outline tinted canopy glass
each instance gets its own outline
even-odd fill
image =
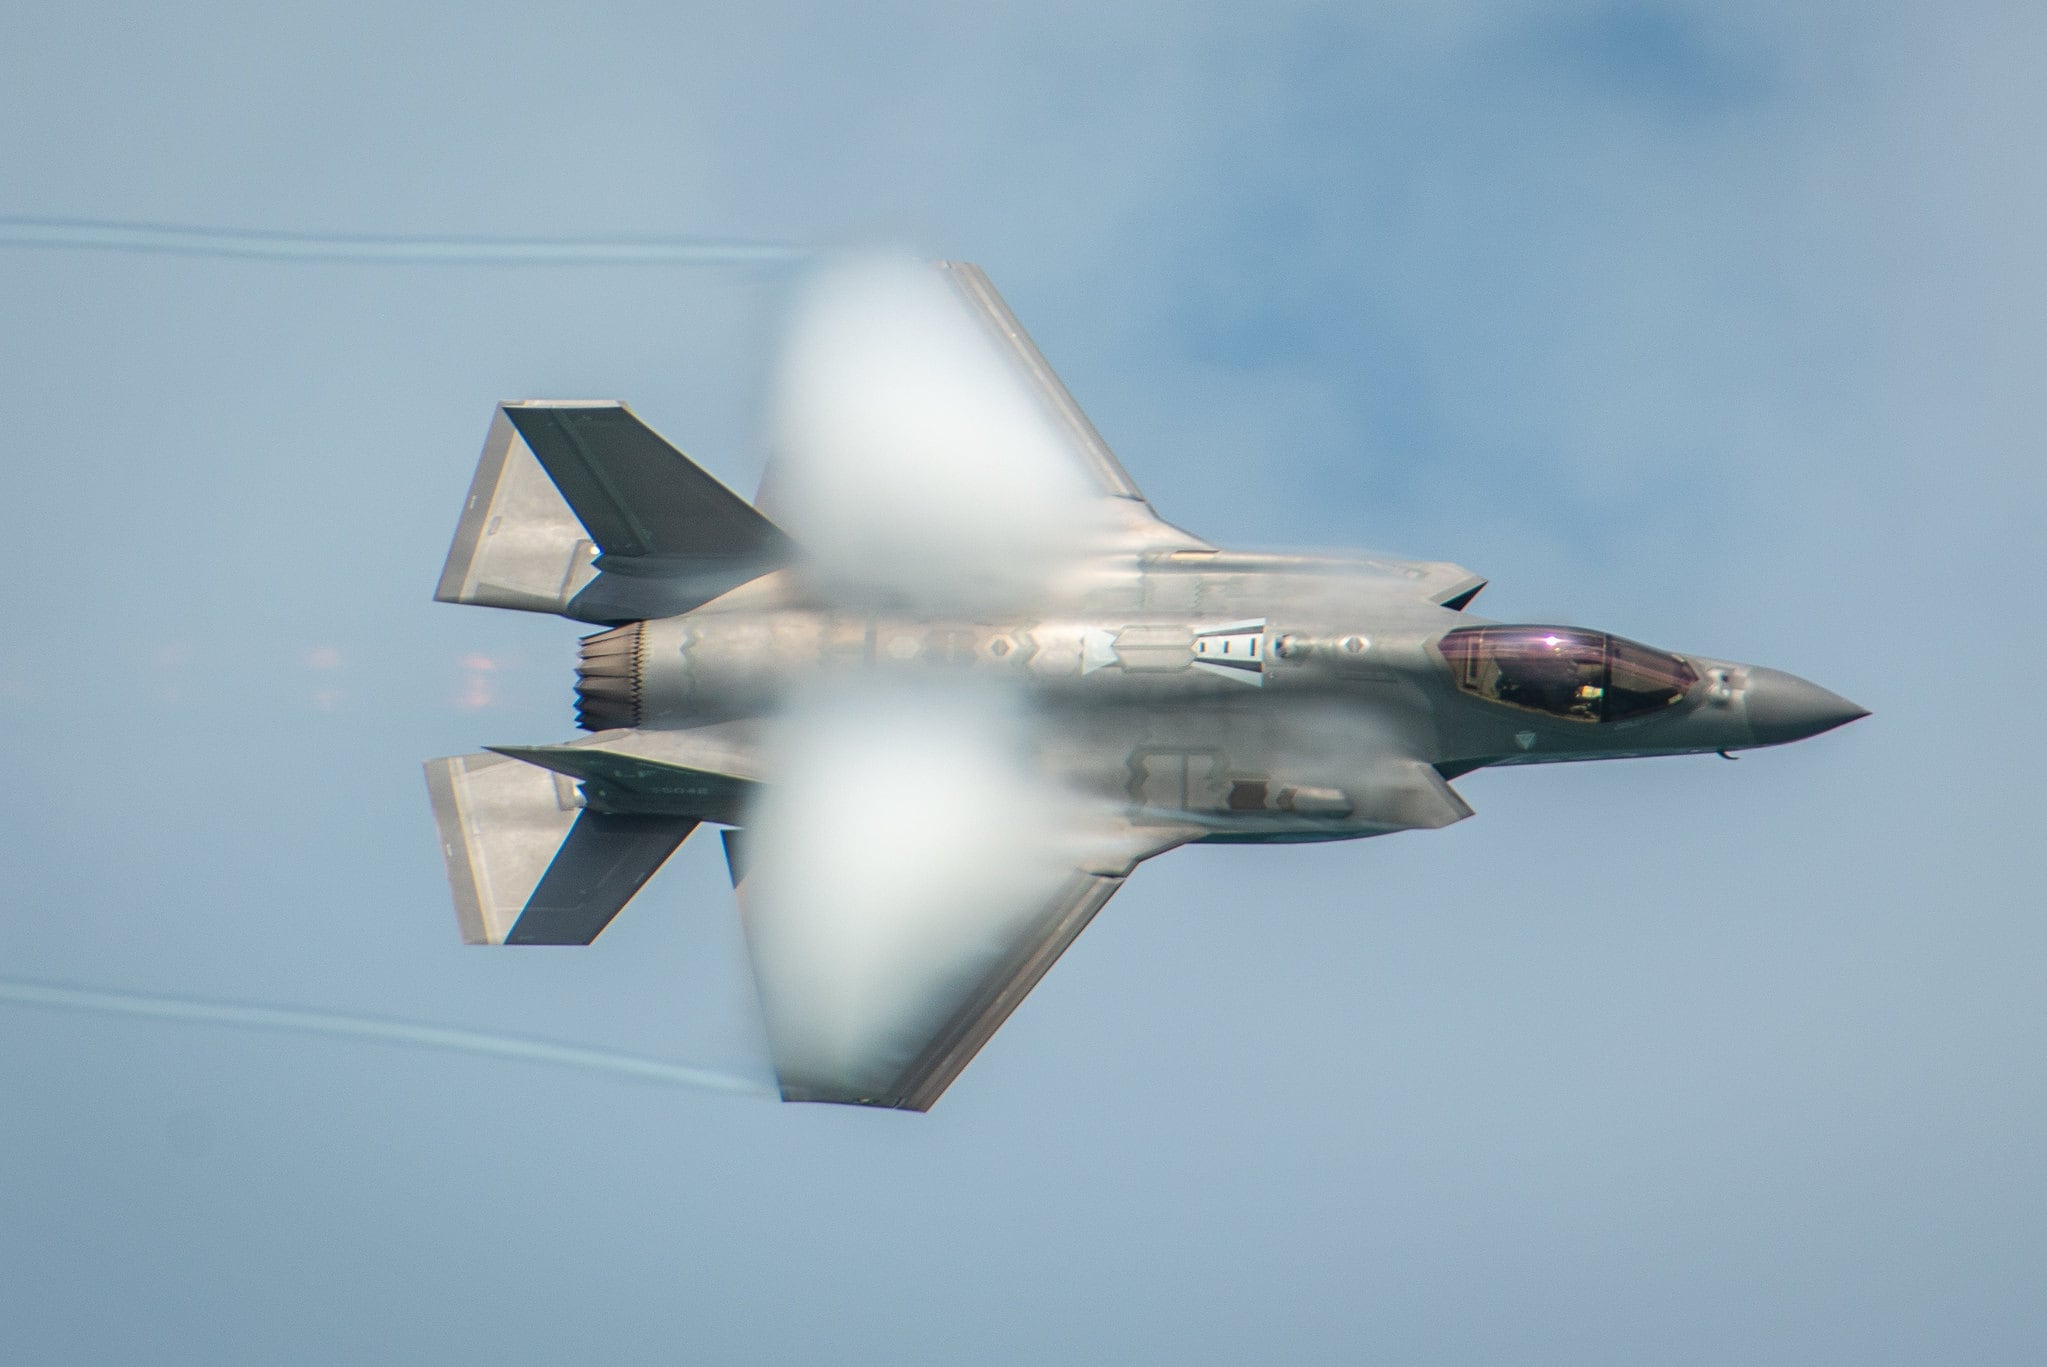
[[[1492,626],[1457,629],[1441,639],[1439,647],[1462,691],[1493,701],[1569,720],[1590,723],[1621,721],[1657,712],[1681,700],[1696,681],[1696,673],[1679,657],[1607,634],[1565,628],[1530,626]]]

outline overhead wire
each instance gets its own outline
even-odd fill
[[[794,244],[738,239],[681,237],[611,238],[533,238],[415,235],[325,234],[111,220],[0,216],[0,247],[68,249],[203,257],[358,263],[486,265],[595,265],[777,264],[804,261],[816,254],[812,248]]]
[[[648,1081],[750,1095],[774,1095],[764,1081],[648,1057],[541,1040],[371,1016],[80,987],[42,981],[0,978],[0,1002],[42,1008],[198,1023],[243,1030],[276,1031],[370,1040],[435,1050],[521,1060]]]

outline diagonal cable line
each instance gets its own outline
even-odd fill
[[[249,1030],[267,1030],[371,1040],[431,1049],[531,1061],[664,1083],[761,1096],[774,1095],[771,1087],[752,1079],[645,1057],[538,1040],[403,1021],[282,1007],[221,1002],[120,991],[95,990],[28,980],[0,978],[0,1003],[216,1025]]]
[[[395,235],[319,234],[103,220],[0,216],[0,247],[94,250],[207,257],[334,262],[548,265],[772,264],[806,260],[815,254],[811,248],[791,244],[714,238],[515,238]]]

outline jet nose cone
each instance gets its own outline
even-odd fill
[[[1808,738],[1870,714],[1867,710],[1807,680],[1780,671],[1764,668],[1751,668],[1745,695],[1746,714],[1758,745],[1772,745]]]

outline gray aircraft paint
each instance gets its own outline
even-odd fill
[[[1032,397],[1094,496],[1065,555],[1020,600],[1012,590],[967,613],[838,600],[806,570],[802,546],[611,401],[533,401],[499,408],[436,597],[443,599],[621,625],[586,639],[578,693],[586,739],[433,761],[427,775],[465,940],[490,944],[589,943],[698,823],[723,825],[785,1098],[927,1109],[1140,861],[1187,843],[1317,843],[1444,827],[1473,814],[1450,780],[1484,766],[1731,751],[1805,738],[1866,714],[1818,685],[1764,667],[1658,650],[1574,627],[1501,625],[1467,611],[1485,580],[1456,564],[1218,549],[1158,518],[977,268],[940,262],[936,268]],[[927,924],[898,970],[867,968],[858,1012],[831,1017],[817,1003],[843,985],[833,964],[813,962],[787,913],[759,910],[738,831],[752,825],[762,790],[778,783],[772,726],[802,694],[853,685],[1010,698],[1028,720],[1026,766],[1084,830],[1059,872],[988,923]]]

